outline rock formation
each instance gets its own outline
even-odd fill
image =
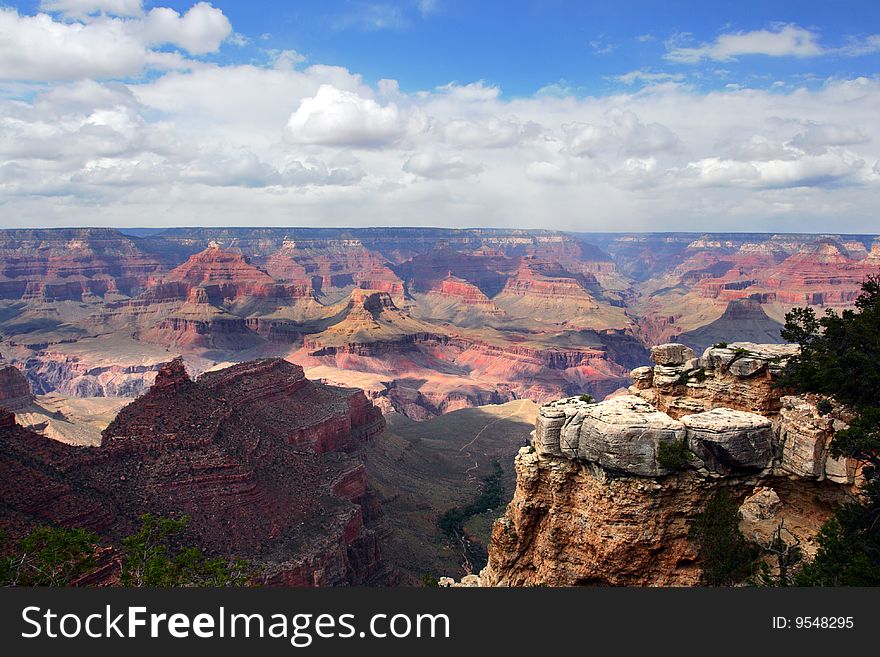
[[[0,525],[14,537],[41,523],[81,526],[103,533],[111,543],[135,529],[139,514],[189,515],[188,538],[211,553],[244,558],[261,569],[260,581],[274,585],[336,585],[387,582],[390,571],[381,559],[376,509],[357,448],[382,430],[385,421],[359,391],[327,387],[304,379],[301,368],[279,359],[245,363],[207,374],[193,382],[179,358],[161,368],[150,391],[126,407],[106,429],[100,448],[77,448],[52,441],[16,425],[12,414],[4,413],[0,430],[0,484],[4,501]]]
[[[8,410],[14,411],[27,406],[32,403],[34,398],[27,380],[24,374],[16,367],[12,365],[5,364],[0,361],[0,408],[4,408]]]
[[[823,416],[814,396],[792,396],[775,386],[774,379],[794,350],[793,346],[736,343],[708,348],[698,359],[684,344],[664,344],[650,350],[655,366],[636,369],[629,395],[618,395],[599,403],[570,398],[546,404],[539,409],[532,446],[521,449],[516,458],[517,488],[513,500],[493,528],[489,564],[478,580],[483,585],[525,586],[540,585],[690,585],[698,582],[700,570],[695,549],[688,539],[688,525],[714,491],[725,488],[743,503],[743,530],[763,541],[781,519],[802,542],[808,555],[816,549],[812,538],[835,504],[843,500],[858,475],[855,462],[830,459],[827,448],[834,430],[845,426],[846,410],[836,405]],[[663,460],[661,446],[686,448],[685,462]]]

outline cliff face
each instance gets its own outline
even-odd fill
[[[33,401],[33,396],[28,382],[25,376],[17,367],[10,365],[6,365],[0,362],[0,407],[10,410],[15,410],[28,405]]]
[[[743,504],[741,528],[748,538],[766,542],[781,519],[801,541],[808,556],[816,550],[812,538],[859,477],[854,463],[829,458],[827,449],[834,430],[845,426],[846,410],[835,405],[831,413],[819,414],[816,397],[786,395],[772,383],[793,350],[792,346],[735,343],[723,348],[708,348],[700,358],[682,344],[661,345],[652,350],[653,367],[635,369],[629,394],[616,395],[602,403],[589,403],[572,397],[540,407],[532,446],[521,449],[515,461],[518,482],[513,500],[494,527],[487,566],[480,578],[481,585],[522,586],[545,585],[692,585],[699,582],[700,568],[694,547],[688,539],[688,526],[714,492],[724,487]],[[663,445],[684,442],[690,454],[688,465],[679,469],[658,457]]]
[[[139,514],[189,515],[188,538],[212,554],[242,557],[262,568],[262,582],[274,585],[338,585],[386,582],[390,573],[381,558],[376,510],[357,448],[384,427],[384,420],[358,390],[332,388],[306,380],[300,367],[278,359],[244,363],[191,380],[179,358],[161,368],[150,391],[124,408],[104,432],[100,448],[75,448],[52,441],[6,421],[0,431],[0,486],[4,501],[0,523],[13,537],[42,522],[93,528],[115,541],[135,529]]]

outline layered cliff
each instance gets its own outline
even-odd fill
[[[300,368],[279,359],[244,363],[191,380],[179,358],[161,368],[150,391],[124,408],[104,432],[100,448],[77,448],[52,441],[20,427],[6,414],[0,434],[0,486],[4,501],[0,523],[13,537],[42,522],[87,527],[105,535],[112,542],[133,531],[141,514],[189,515],[188,538],[212,554],[245,558],[260,569],[262,582],[274,585],[337,585],[387,582],[390,571],[381,559],[376,505],[367,486],[364,465],[357,453],[358,447],[381,431],[385,422],[359,391],[329,387],[306,380]]]
[[[814,397],[785,395],[773,382],[793,350],[792,346],[736,343],[707,349],[700,359],[684,344],[663,345],[652,350],[653,367],[635,369],[630,390],[598,404],[573,397],[546,404],[539,409],[532,446],[521,449],[516,458],[517,486],[513,500],[494,526],[488,563],[479,580],[482,585],[524,586],[543,585],[689,585],[699,582],[700,566],[696,549],[687,536],[689,524],[716,490],[727,489],[743,506],[743,531],[750,539],[766,542],[780,521],[801,541],[807,555],[815,551],[814,535],[837,503],[843,500],[858,476],[855,462],[830,458],[827,450],[834,431],[846,425],[846,410],[835,405],[830,411]],[[685,448],[684,463],[664,458],[664,451]]]

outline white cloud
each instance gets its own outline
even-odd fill
[[[393,103],[383,106],[372,99],[326,84],[321,86],[313,97],[304,99],[290,117],[287,124],[288,133],[292,141],[306,144],[345,145],[357,147],[377,147],[394,143],[403,138],[414,123]]]
[[[704,59],[719,61],[728,61],[744,55],[762,55],[776,57],[810,57],[822,54],[823,50],[819,44],[817,34],[793,24],[777,25],[772,29],[722,34],[715,41],[695,47],[674,46],[666,53],[665,58],[673,62],[686,63],[696,63]]]
[[[425,153],[414,154],[403,165],[403,170],[429,179],[461,179],[479,173],[482,169],[481,165],[464,162],[460,157],[441,157],[434,153]]]
[[[182,15],[172,9],[164,7],[155,8],[150,11],[143,22],[142,34],[149,44],[170,44],[182,47],[192,54],[204,54],[217,51],[220,45],[232,32],[232,25],[222,11],[205,2],[199,2]]]
[[[133,17],[142,15],[142,0],[41,0],[40,7],[44,11],[61,13],[67,16],[77,18],[100,13],[117,16]]]
[[[794,159],[740,161],[712,157],[689,163],[685,169],[681,171],[681,180],[702,185],[717,186],[771,188],[788,188],[824,186],[844,183],[850,178],[857,176],[864,165],[863,161],[853,158],[847,154],[824,154],[817,156],[810,156]]]
[[[287,49],[283,50],[274,50],[269,53],[272,58],[272,62],[275,69],[280,70],[293,70],[300,64],[308,60],[305,56],[292,49]]]
[[[639,83],[654,84],[664,82],[679,82],[684,79],[684,75],[680,73],[654,72],[648,70],[640,69],[623,74],[614,77],[615,80],[629,86]]]
[[[190,62],[175,53],[153,51],[152,47],[167,44],[178,46],[196,55],[217,51],[223,40],[231,34],[231,25],[223,13],[209,4],[200,1],[182,16],[172,9],[156,7],[143,17],[127,18],[105,16],[75,20],[57,20],[48,14],[20,15],[15,9],[0,9],[0,79],[38,81],[123,77],[139,74],[146,66],[161,69],[191,66]],[[94,9],[97,3],[83,3],[70,8]],[[119,5],[120,12],[126,5]]]
[[[856,127],[831,124],[821,124],[810,122],[804,131],[796,135],[791,141],[792,145],[811,153],[824,152],[830,146],[849,146],[866,143],[871,140],[863,131]]]
[[[150,225],[248,223],[325,225],[407,225],[415,215],[421,224],[549,227],[576,230],[686,229],[797,230],[876,231],[876,209],[880,204],[880,129],[875,113],[880,101],[880,80],[873,78],[834,80],[807,88],[766,89],[773,78],[760,81],[761,87],[705,93],[672,80],[652,80],[633,75],[633,86],[605,96],[547,95],[508,98],[495,86],[479,81],[408,93],[392,79],[368,85],[357,72],[324,64],[279,66],[277,52],[262,65],[223,65],[182,59],[186,67],[122,83],[87,79],[18,86],[27,92],[0,98],[0,197],[2,225]],[[131,22],[106,16],[68,23],[82,30]],[[287,52],[291,65],[299,57]]]
[[[522,123],[514,119],[501,119],[493,115],[479,120],[470,120],[456,119],[439,126],[439,132],[447,143],[464,148],[500,148],[509,147],[537,136],[540,131],[540,126],[535,122]]]
[[[572,155],[580,157],[601,157],[610,153],[628,156],[650,155],[675,149],[679,141],[677,136],[667,127],[658,123],[643,123],[636,114],[630,111],[615,110],[610,113],[610,123],[600,125],[581,123],[564,124],[561,129],[567,140],[567,151]]]
[[[880,52],[880,34],[873,34],[859,38],[855,37],[848,38],[846,44],[834,51],[842,55],[856,57],[872,54]]]
[[[77,22],[69,23],[54,20],[47,13],[21,17],[14,9],[0,9],[0,79],[15,80],[53,80],[92,77],[118,77],[137,73],[145,66],[146,52],[143,44],[132,38],[124,21],[116,19],[98,21],[86,24]]]

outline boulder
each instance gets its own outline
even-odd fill
[[[701,358],[701,364],[708,369],[722,369],[737,377],[749,377],[768,369],[773,374],[777,373],[784,365],[787,360],[798,352],[798,346],[790,344],[759,344],[748,342],[736,342],[723,347],[710,347],[705,350]]]
[[[650,388],[653,384],[654,368],[649,366],[634,368],[630,373],[630,375],[633,381],[633,386],[640,390]]]
[[[622,396],[599,403],[586,405],[567,416],[560,433],[560,450],[565,457],[596,463],[606,468],[642,476],[659,476],[671,472],[657,461],[657,453],[660,443],[683,440],[686,434],[682,423],[657,410],[642,399],[634,396]]]
[[[654,368],[653,379],[653,386],[661,388],[679,383],[685,370],[682,366],[670,366],[658,365]]]
[[[781,465],[783,470],[799,476],[821,478],[825,472],[826,447],[834,434],[833,419],[829,416],[820,414],[815,401],[799,394],[798,396],[782,396],[781,401],[779,435],[779,439],[783,446]],[[831,470],[838,474],[833,463]]]
[[[774,489],[763,486],[759,486],[754,489],[752,494],[745,499],[739,510],[743,520],[754,522],[773,518],[778,512],[782,506],[780,498]]]
[[[679,343],[667,343],[652,347],[650,353],[651,361],[658,365],[676,366],[685,364],[689,360],[695,357],[695,353],[691,348]]]
[[[708,470],[721,474],[726,474],[733,470],[752,469],[763,469],[768,465],[773,455],[773,434],[771,422],[763,416],[752,413],[725,408],[717,408],[708,411],[682,417],[681,421],[687,429],[688,444],[690,448],[704,463]]]

